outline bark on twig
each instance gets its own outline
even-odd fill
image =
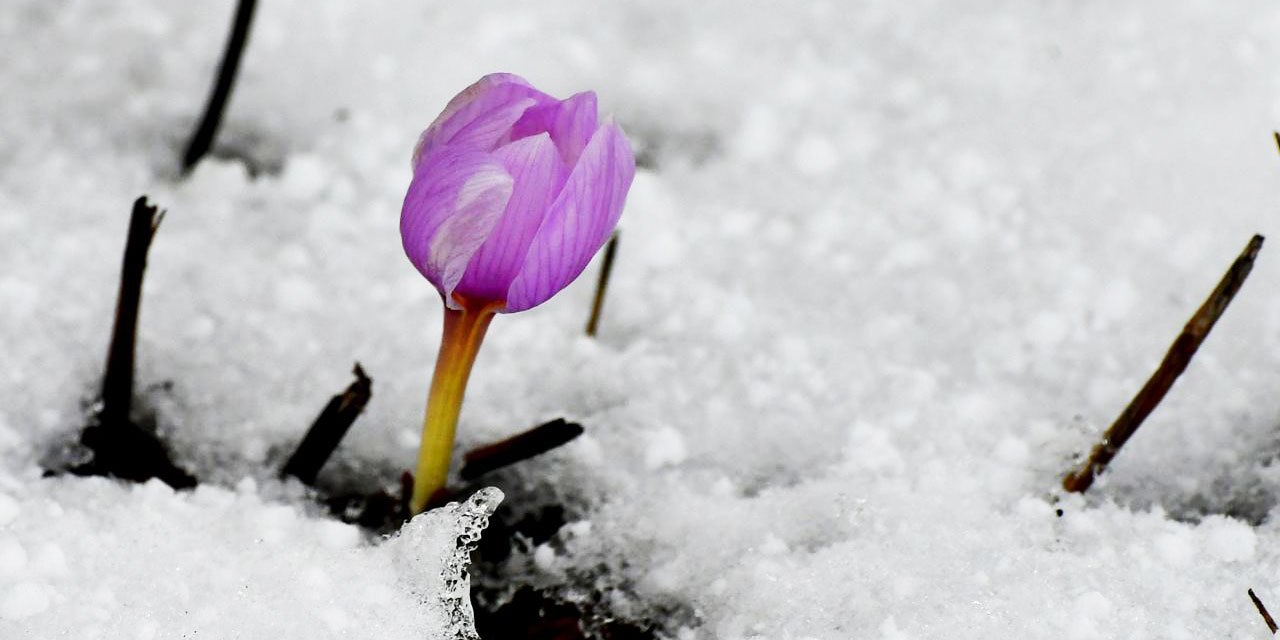
[[[315,482],[318,472],[330,457],[371,397],[371,380],[357,362],[352,372],[356,379],[340,394],[333,396],[311,426],[282,470],[282,475],[292,475],[309,486]]]
[[[213,89],[200,122],[188,144],[183,157],[182,168],[184,174],[190,171],[210,149],[222,119],[226,104],[229,100],[248,35],[257,0],[239,0],[224,54],[219,66]]]
[[[590,337],[596,336],[601,315],[618,243],[619,243],[620,232],[615,232],[606,245],[589,320],[586,329],[586,334]]]
[[[465,480],[471,480],[493,471],[536,456],[568,443],[582,434],[584,430],[581,425],[558,418],[501,441],[475,449],[465,454],[463,467],[459,476]]]
[[[103,380],[100,406],[90,425],[81,433],[81,443],[93,452],[92,461],[71,470],[79,475],[106,475],[137,481],[158,478],[175,488],[184,488],[196,485],[195,479],[173,464],[165,447],[154,434],[133,422],[131,416],[134,382],[136,341],[142,286],[150,244],[165,214],[141,196],[134,203],[122,262],[121,279],[113,328]]]
[[[148,203],[144,195],[134,201],[122,264],[121,276],[112,335],[103,379],[100,417],[103,422],[115,423],[129,420],[134,384],[136,340],[142,285],[150,245],[155,233],[163,219],[164,213]]]
[[[1275,621],[1259,598],[1250,587],[1248,594],[1268,628],[1273,635],[1279,630]]]
[[[1162,399],[1176,380],[1185,370],[1198,348],[1240,288],[1250,272],[1265,239],[1260,235],[1255,235],[1229,269],[1209,297],[1187,323],[1152,376],[1106,431],[1101,442],[1094,447],[1082,467],[1064,478],[1062,487],[1069,492],[1082,493],[1088,489],[1097,475],[1101,474],[1108,464]]]

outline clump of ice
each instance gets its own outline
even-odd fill
[[[469,572],[470,555],[478,543],[489,519],[503,499],[503,493],[493,486],[480,490],[461,503],[455,502],[415,517],[387,545],[394,555],[401,574],[401,586],[448,623],[447,639],[474,640],[479,636],[475,633]],[[450,550],[444,554],[438,552],[442,548]]]

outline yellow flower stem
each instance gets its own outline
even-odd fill
[[[442,339],[429,393],[410,507],[411,514],[415,515],[424,511],[431,500],[446,485],[457,424],[469,375],[489,323],[503,303],[499,302],[474,303],[459,296],[454,296],[463,309],[457,310],[446,307]]]

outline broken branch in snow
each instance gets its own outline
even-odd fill
[[[1176,380],[1185,370],[1194,354],[1240,288],[1250,272],[1265,239],[1260,235],[1254,235],[1242,253],[1233,263],[1209,297],[1187,323],[1152,376],[1107,430],[1101,442],[1095,445],[1083,466],[1063,479],[1063,487],[1067,492],[1084,493],[1163,398]]]
[[[327,461],[371,397],[371,381],[357,361],[352,371],[356,379],[340,394],[333,396],[309,429],[282,470],[282,475],[291,475],[308,485],[313,484],[320,469]]]
[[[581,425],[558,418],[511,437],[470,451],[464,455],[464,465],[460,473],[462,479],[471,480],[490,472],[536,456],[563,445],[580,436],[584,431]]]
[[[146,196],[140,196],[133,205],[122,264],[121,277],[112,335],[103,380],[100,417],[105,422],[119,422],[128,420],[133,393],[137,328],[143,279],[149,247],[165,213],[147,203]]]
[[[1247,593],[1272,634],[1276,634],[1280,629],[1262,602],[1255,593],[1251,587]]]
[[[112,334],[103,380],[100,405],[92,423],[81,433],[81,443],[94,453],[92,461],[71,470],[80,475],[107,475],[137,481],[158,478],[175,488],[192,487],[196,480],[174,465],[164,446],[155,435],[134,423],[131,418],[133,394],[137,329],[143,278],[150,244],[165,213],[147,202],[146,196],[141,196],[134,203],[122,262],[121,279]]]
[[[232,27],[218,71],[214,86],[201,121],[192,136],[183,156],[182,167],[183,173],[189,172],[210,149],[220,124],[226,104],[229,99],[246,42],[257,0],[239,0]]]
[[[615,231],[606,245],[602,261],[601,269],[596,289],[590,316],[586,329],[586,334],[590,337],[596,337],[599,321],[602,313],[603,305],[619,239],[620,232]]]

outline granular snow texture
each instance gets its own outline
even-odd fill
[[[690,638],[1266,638],[1246,589],[1280,608],[1280,533],[1271,514],[1280,499],[1280,259],[1264,249],[1251,278],[1180,381],[1087,497],[1057,495],[1060,479],[1131,397],[1252,233],[1274,233],[1280,166],[1271,132],[1280,124],[1280,7],[1264,0],[1101,3],[994,0],[777,3],[393,2],[373,6],[280,0],[262,4],[216,153],[185,180],[176,176],[181,146],[204,102],[233,4],[13,0],[0,19],[0,337],[0,637],[248,637],[410,637],[430,612],[401,582],[394,546],[366,540],[319,513],[298,489],[271,479],[300,434],[358,359],[374,380],[374,398],[326,472],[334,483],[378,487],[411,466],[441,316],[435,292],[404,259],[396,226],[414,140],[452,94],[489,71],[515,71],[556,96],[593,88],[634,141],[642,163],[622,221],[623,239],[598,340],[582,336],[596,268],[544,307],[495,320],[472,377],[459,448],[474,447],[560,415],[588,428],[572,445],[494,477],[514,511],[566,504],[572,521],[553,539],[507,560],[509,586],[533,584],[611,615],[655,622],[666,635]],[[102,369],[129,204],[143,192],[169,211],[152,249],[141,314],[138,389],[180,462],[205,483],[194,492],[41,475],[40,462],[73,440]]]

